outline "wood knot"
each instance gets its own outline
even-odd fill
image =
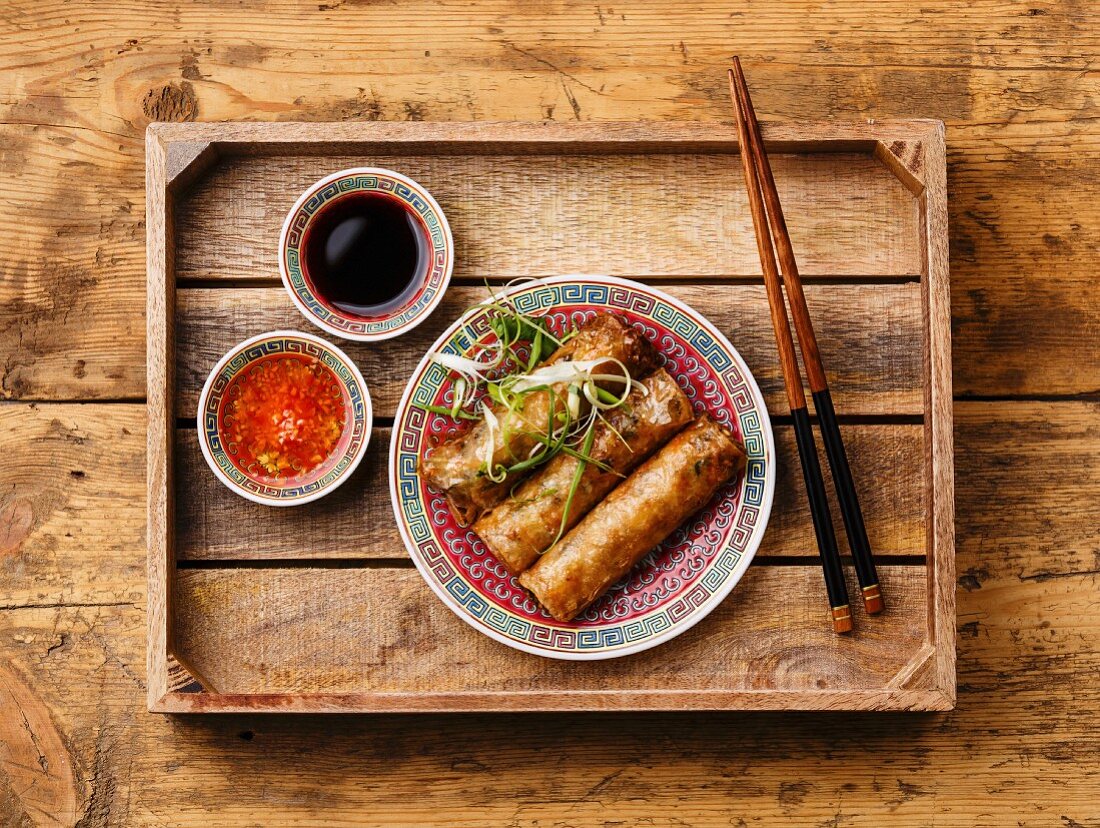
[[[180,84],[171,83],[149,90],[144,97],[142,103],[143,112],[152,121],[193,121],[197,114],[197,100],[192,83],[184,81]]]

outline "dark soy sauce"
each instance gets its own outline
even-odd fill
[[[374,193],[352,193],[338,198],[324,206],[310,223],[302,243],[302,259],[307,279],[321,299],[343,312],[354,316],[371,317],[392,313],[413,297],[421,285],[427,272],[430,246],[424,227],[401,202],[388,196]]]

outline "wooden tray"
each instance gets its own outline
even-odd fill
[[[871,620],[857,607],[855,634],[833,635],[782,387],[731,124],[390,124],[153,124],[147,133],[149,622],[148,703],[151,711],[371,711],[645,709],[951,709],[956,699],[952,439],[944,131],[940,121],[764,126],[853,466],[889,609]],[[697,308],[724,330],[752,368],[773,411],[780,470],[771,525],[753,567],[712,616],[669,644],[627,658],[595,663],[557,662],[511,650],[468,628],[437,600],[411,565],[392,520],[385,469],[391,419],[403,384],[430,343],[491,281],[577,272],[610,274],[654,282]],[[221,487],[200,458],[194,419],[198,392],[211,366],[233,343],[266,329],[312,327],[298,315],[278,280],[276,242],[284,215],[303,188],[324,174],[354,165],[380,165],[407,173],[431,189],[452,223],[457,256],[452,287],[431,318],[409,335],[376,345],[338,342],[360,366],[372,391],[377,422],[368,456],[351,481],[326,499],[301,509],[276,510],[246,502]]]

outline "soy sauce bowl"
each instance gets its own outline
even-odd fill
[[[279,241],[279,265],[283,284],[299,311],[313,324],[335,336],[358,341],[379,341],[402,335],[426,319],[440,302],[449,283],[454,263],[452,232],[441,208],[424,187],[402,174],[382,168],[362,167],[339,171],[316,182],[299,197],[285,219]]]
[[[272,331],[247,339],[228,351],[212,369],[200,395],[197,416],[199,446],[214,475],[232,492],[255,503],[276,506],[301,505],[323,497],[348,479],[365,456],[373,422],[370,395],[359,369],[341,350],[313,334],[294,331]],[[301,429],[295,436],[316,424],[293,418],[309,410],[325,412],[341,428],[326,453],[316,464],[293,466],[273,474],[263,463],[274,464],[278,460],[254,457],[244,443],[243,420],[254,417],[254,429],[270,421],[262,418],[270,412],[274,400],[276,415],[284,418],[280,430]],[[295,447],[290,443],[283,453],[290,458]],[[315,404],[322,395],[328,395],[324,407]],[[272,397],[285,385],[287,396]]]

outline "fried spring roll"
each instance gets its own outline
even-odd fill
[[[672,533],[684,520],[708,502],[715,492],[745,465],[746,457],[742,446],[708,416],[702,416],[682,431],[607,496],[565,537],[518,579],[557,620],[564,622],[573,619],[635,565],[648,552]]]
[[[468,525],[504,498],[510,490],[525,474],[510,473],[502,482],[495,482],[485,473],[484,446],[490,425],[483,419],[462,435],[438,446],[422,461],[421,472],[428,484],[445,493],[451,510],[460,523]],[[604,313],[596,316],[579,329],[576,335],[551,355],[542,365],[549,365],[564,361],[580,361],[604,357],[621,361],[636,378],[650,373],[657,364],[657,352],[642,333],[615,315]],[[494,432],[492,464],[508,466],[527,458],[538,442],[536,435],[547,435],[553,397],[549,391],[538,391],[525,396],[522,408],[511,412],[503,406],[495,405],[491,408],[500,425]],[[597,367],[596,373],[620,373],[612,362]],[[553,388],[558,395],[558,405],[564,406],[563,393],[568,383]]]
[[[661,368],[641,382],[644,388],[632,391],[623,405],[606,413],[606,422],[597,422],[589,455],[615,471],[607,471],[591,463],[586,464],[573,495],[565,525],[566,532],[645,459],[692,420],[690,403],[673,378]],[[525,570],[558,538],[570,491],[580,460],[562,452],[519,486],[515,492],[478,520],[472,527],[498,559],[515,575]]]

